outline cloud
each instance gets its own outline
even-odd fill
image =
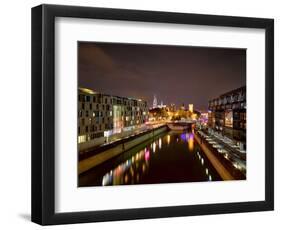
[[[114,70],[115,66],[114,62],[110,56],[101,48],[91,43],[83,43],[83,45],[79,44],[79,49],[78,47],[79,53],[79,64],[86,66],[94,66],[101,72],[110,72]]]

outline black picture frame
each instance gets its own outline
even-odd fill
[[[149,218],[154,218],[216,214],[274,210],[274,204],[274,20],[270,19],[192,14],[118,9],[85,7],[53,5],[41,5],[32,8],[32,207],[31,211],[33,222],[43,225],[64,224],[90,222],[123,220]],[[265,93],[265,125],[265,201],[211,204],[165,207],[96,211],[64,213],[55,213],[55,145],[55,68],[54,64],[55,56],[54,38],[55,34],[55,17],[62,17],[117,20],[162,23],[185,24],[219,26],[265,29]]]

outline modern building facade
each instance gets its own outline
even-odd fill
[[[209,101],[209,105],[208,106],[209,110],[208,117],[208,125],[210,129],[218,132],[225,136],[226,136],[235,141],[239,145],[241,149],[246,149],[246,86],[244,86],[221,95],[220,96]]]
[[[148,118],[148,111],[147,102],[139,99],[128,98],[104,94],[95,92],[89,89],[79,88],[78,93],[78,144],[82,144],[87,142],[91,142],[94,145],[106,142],[109,137],[134,129],[145,123]]]

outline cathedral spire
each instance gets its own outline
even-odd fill
[[[154,95],[153,102],[153,108],[157,108],[158,104],[157,105],[157,100],[156,95]]]

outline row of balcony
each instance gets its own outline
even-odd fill
[[[246,93],[241,91],[237,94],[233,94],[219,97],[209,101],[209,107],[231,104],[234,104],[238,102],[246,102]]]

